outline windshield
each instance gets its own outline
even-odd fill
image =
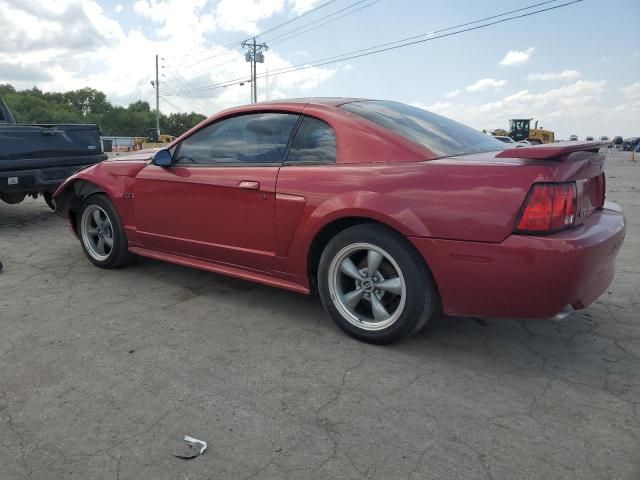
[[[491,151],[503,150],[507,147],[500,141],[488,135],[442,116],[421,109],[397,102],[385,101],[358,101],[339,106],[341,108],[391,130],[398,134],[427,148],[434,153],[442,157],[470,154]]]

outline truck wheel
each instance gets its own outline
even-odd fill
[[[3,193],[0,193],[0,200],[2,200],[8,204],[18,204],[22,202],[26,196],[26,193],[18,192],[7,192]]]
[[[55,201],[54,201],[52,193],[48,192],[46,192],[42,194],[45,201],[45,202],[49,207],[51,210],[55,211],[56,209]]]
[[[439,297],[431,274],[424,260],[404,237],[392,230],[378,224],[362,224],[347,229],[341,232],[330,241],[321,256],[318,272],[318,287],[324,307],[340,328],[353,337],[369,343],[386,344],[400,340],[422,328],[434,314],[438,305]]]
[[[95,265],[102,268],[115,268],[126,265],[135,260],[135,255],[128,251],[128,243],[122,223],[118,214],[108,197],[102,194],[89,195],[80,208],[78,230],[83,250],[90,261]]]

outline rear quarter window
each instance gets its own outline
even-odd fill
[[[428,111],[397,102],[383,101],[359,101],[341,105],[340,108],[360,116],[425,147],[440,157],[454,156],[491,151],[505,150],[506,146],[498,140],[477,130],[447,118]]]
[[[331,127],[323,121],[309,117],[304,117],[300,125],[293,141],[287,158],[285,164],[299,164],[336,163],[336,158],[337,150],[335,133]]]

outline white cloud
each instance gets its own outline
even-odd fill
[[[640,99],[640,82],[637,82],[625,87],[621,89],[624,95],[628,98],[634,99],[636,98]]]
[[[466,91],[473,92],[484,91],[490,89],[499,89],[507,84],[506,80],[498,80],[491,78],[484,78],[466,87]]]
[[[527,63],[535,51],[535,47],[530,47],[525,51],[511,50],[507,52],[507,53],[501,61],[499,65],[519,65]]]
[[[118,4],[114,7],[114,11],[117,13],[118,13],[122,12],[123,8],[123,6],[122,4]]]
[[[78,50],[97,47],[109,40],[109,30],[114,26],[110,21],[102,30],[89,15],[97,10],[94,5],[77,2],[67,2],[62,9],[60,5],[51,5],[45,2],[9,0],[0,2],[0,29],[3,33],[0,37],[0,52],[6,52],[10,51],[19,52],[21,56],[28,52],[45,48],[52,49],[69,49]],[[101,10],[98,6],[97,14],[101,15]]]
[[[554,73],[555,72],[543,73],[529,74],[527,78],[530,80],[551,81],[554,80],[574,80],[580,77],[581,73],[575,70],[563,70],[565,71]]]
[[[150,37],[137,28],[126,30],[109,15],[117,16],[113,9],[107,14],[95,0],[68,0],[64,9],[54,8],[48,0],[0,0],[0,31],[5,32],[0,38],[0,83],[10,82],[19,90],[37,85],[43,91],[66,91],[86,87],[102,90],[114,104],[126,104],[139,99],[154,103],[154,92],[149,83],[154,75],[154,55],[159,52],[165,60],[161,60],[161,93],[194,89],[238,78],[249,78],[249,64],[245,62],[242,50],[211,43],[212,33],[219,28],[214,10],[207,8],[209,0],[194,0],[188,3],[178,0],[138,0],[132,5],[139,21],[153,23],[153,32]],[[184,111],[193,110],[208,114],[233,105],[248,103],[250,98],[250,83],[183,95],[162,97],[161,108],[169,108],[167,101]],[[269,78],[270,96],[277,95],[284,97],[301,96],[334,75],[340,67],[332,68],[311,68],[294,73]],[[259,75],[268,65],[271,71],[293,65],[271,49],[267,54],[267,63],[259,66]],[[259,99],[264,99],[266,79],[258,78]],[[280,2],[272,2],[262,12],[267,16]]]
[[[445,96],[448,98],[452,98],[456,97],[460,94],[460,90],[458,89],[448,92]]]
[[[216,7],[214,12],[216,22],[221,29],[229,31],[237,31],[246,33],[250,35],[254,35],[259,33],[258,22],[273,15],[282,11],[285,4],[284,0],[221,0]]]
[[[293,15],[299,15],[308,11],[315,7],[319,4],[321,0],[289,0],[289,5],[291,6]]]
[[[534,118],[540,121],[540,125],[555,131],[558,138],[566,138],[573,133],[611,136],[617,134],[611,130],[613,123],[618,124],[617,114],[624,121],[632,121],[633,113],[640,109],[630,104],[621,109],[616,110],[603,100],[606,85],[606,81],[594,81],[580,80],[568,85],[547,91],[537,92],[522,90],[505,96],[499,100],[485,103],[463,103],[441,102],[421,107],[449,117],[479,129],[507,128],[509,118]]]

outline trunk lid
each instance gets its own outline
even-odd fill
[[[599,152],[600,148],[606,146],[607,142],[565,142],[561,143],[518,148],[502,151],[497,154],[495,158],[515,158],[536,161],[542,161],[550,171],[556,182],[567,182],[574,181],[576,185],[576,216],[575,225],[580,225],[595,211],[603,207],[606,193],[604,169],[605,154]]]

